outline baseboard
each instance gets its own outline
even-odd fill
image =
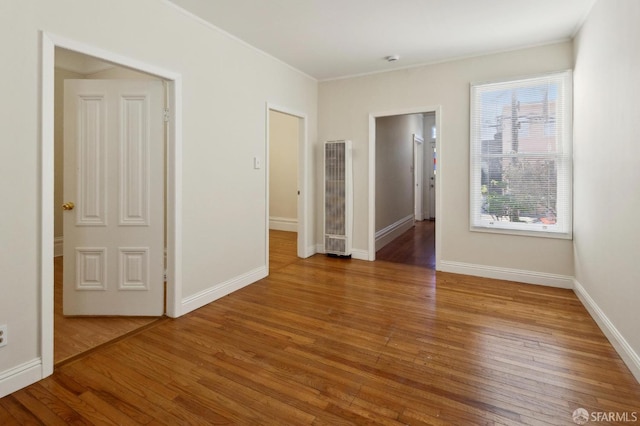
[[[381,249],[403,233],[410,229],[414,226],[414,222],[415,220],[414,215],[409,215],[378,231],[375,234],[375,250],[377,251]]]
[[[445,272],[455,273],[511,281],[569,289],[573,289],[573,277],[532,271],[473,264],[442,260],[440,263],[438,270]]]
[[[244,287],[268,276],[268,270],[266,266],[262,266],[247,273],[234,278],[193,295],[182,299],[181,314],[185,314],[201,307]]]
[[[368,251],[364,250],[354,249],[352,249],[351,254],[352,252],[352,257],[353,259],[364,260],[369,260],[368,254],[369,255]]]
[[[38,358],[0,373],[0,398],[32,384],[42,379],[42,362],[40,358]]]
[[[603,332],[617,352],[621,357],[636,379],[640,384],[640,356],[631,346],[589,294],[583,286],[575,279],[573,280],[574,288],[574,292]]]
[[[269,230],[275,230],[293,232],[298,232],[298,220],[294,218],[274,217],[269,217]]]
[[[307,258],[312,256],[316,254],[317,252],[317,248],[315,244],[312,245],[307,247],[303,254],[303,258]]]
[[[63,245],[64,237],[55,237],[54,240],[54,257],[64,256],[63,255]]]

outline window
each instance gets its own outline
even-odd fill
[[[471,183],[470,218],[472,230],[570,238],[572,234],[571,214],[571,71],[507,81],[471,85],[470,150]]]

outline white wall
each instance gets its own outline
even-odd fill
[[[596,4],[575,41],[574,105],[574,188],[575,208],[574,229],[575,273],[577,291],[608,334],[610,338],[617,333],[618,341],[613,341],[636,376],[640,380],[640,252],[640,138],[638,119],[640,115],[640,51],[637,44],[640,39],[640,3],[636,0],[599,0]]]
[[[439,154],[438,178],[442,180],[442,216],[437,219],[442,235],[440,256],[443,262],[486,267],[530,271],[569,283],[573,273],[573,250],[571,241],[541,238],[469,232],[469,82],[490,80],[572,68],[572,42],[558,44],[460,60],[385,73],[332,81],[321,82],[319,86],[319,123],[318,132],[320,140],[349,139],[353,140],[354,160],[354,250],[371,250],[368,244],[368,114],[380,114],[390,111],[426,107],[441,106],[442,127],[438,129],[442,150]]]
[[[0,349],[0,394],[10,388],[8,382],[17,378],[27,365],[37,365],[42,353],[40,346],[40,158],[40,75],[41,51],[40,30],[51,33],[181,74],[183,98],[182,255],[183,303],[190,299],[192,308],[203,302],[224,285],[266,273],[266,169],[253,169],[253,156],[266,157],[266,122],[265,105],[269,102],[304,113],[308,116],[309,144],[316,143],[317,82],[284,64],[184,14],[168,2],[155,0],[70,1],[64,0],[0,1],[0,50],[9,61],[0,68],[1,124],[0,157],[5,159],[0,170],[0,193],[12,202],[12,208],[0,210],[0,269],[3,275],[1,290],[12,297],[0,298],[0,324],[8,324],[10,340],[8,345]]]
[[[85,78],[90,79],[134,79],[151,80],[155,79],[158,80],[159,78],[152,76],[148,74],[129,69],[123,67],[115,66],[104,70],[88,74],[87,74]]]
[[[376,122],[376,218],[375,228],[377,232],[413,214],[414,210],[413,155],[413,133],[422,136],[423,132],[423,116],[419,114],[404,115],[384,117],[377,117]]]
[[[270,152],[269,159],[269,170],[270,174],[269,185],[269,201],[270,229],[293,231],[297,230],[298,153],[299,133],[299,118],[276,111],[269,110],[269,148]]]

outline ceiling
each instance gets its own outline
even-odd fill
[[[319,80],[326,80],[413,66],[567,40],[573,37],[596,0],[169,0],[174,4],[244,41]],[[390,63],[384,59],[390,55],[400,55],[400,60]]]

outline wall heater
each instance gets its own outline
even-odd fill
[[[352,181],[352,168],[351,141],[345,140],[325,142],[324,149],[324,248],[327,255],[351,257],[353,196]]]

